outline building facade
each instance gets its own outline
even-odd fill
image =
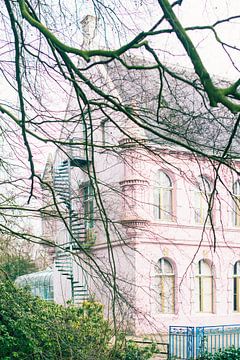
[[[219,169],[217,181],[215,170],[211,160],[191,154],[191,152],[162,145],[148,145],[142,134],[136,132],[133,140],[120,135],[117,155],[108,150],[103,154],[96,154],[94,177],[91,161],[75,153],[74,157],[58,160],[53,169],[53,180],[56,197],[60,198],[61,218],[51,219],[55,246],[54,274],[53,279],[55,300],[63,304],[72,299],[77,304],[90,297],[103,302],[107,310],[112,311],[113,295],[117,304],[118,316],[127,321],[129,330],[141,334],[157,333],[161,331],[167,331],[169,325],[205,325],[238,323],[240,318],[240,292],[239,195],[240,183],[236,173],[226,166]],[[96,136],[104,142],[107,135],[99,132]],[[49,218],[46,222],[49,230]]]
[[[65,304],[69,301],[79,304],[86,299],[97,299],[105,305],[106,315],[114,316],[133,334],[156,334],[167,332],[170,325],[190,325],[195,326],[240,323],[240,213],[239,209],[240,189],[238,145],[232,147],[233,160],[227,161],[221,156],[228,145],[231,132],[231,119],[223,112],[206,110],[202,102],[202,98],[186,85],[175,79],[167,79],[168,91],[162,93],[161,107],[156,110],[156,100],[160,86],[155,73],[151,76],[125,69],[116,62],[110,65],[100,64],[94,68],[92,78],[97,77],[97,84],[125,106],[128,116],[122,112],[115,112],[111,109],[93,108],[90,113],[81,113],[78,126],[74,123],[65,124],[61,135],[62,149],[58,149],[53,160],[48,163],[43,179],[48,184],[43,191],[43,200],[48,210],[43,217],[43,233],[54,245],[54,260],[53,281],[55,301]],[[70,119],[75,117],[76,104],[69,103],[67,110]]]

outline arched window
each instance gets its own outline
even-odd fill
[[[156,180],[157,185],[155,186],[154,193],[154,218],[157,219],[169,221],[172,221],[172,198],[173,190],[172,183],[170,177],[160,170],[157,175],[157,182]]]
[[[233,185],[233,201],[234,201],[233,205],[234,213],[233,211],[234,219],[234,225],[236,226],[240,226],[240,182],[238,181],[236,181]]]
[[[233,271],[233,310],[239,312],[240,312],[240,261],[238,261],[234,264]]]
[[[204,260],[200,260],[197,265],[196,284],[197,307],[197,311],[199,312],[212,313],[213,311],[213,277],[212,270],[208,263]]]
[[[209,204],[208,203],[211,193],[211,188],[210,184],[205,178],[201,177],[198,182],[198,186],[195,190],[194,203],[194,217],[195,223],[200,224],[204,224],[204,221],[205,223],[207,217]],[[208,217],[207,222],[209,222],[209,218]]]
[[[159,298],[157,299],[160,305],[160,312],[163,313],[174,313],[175,309],[175,277],[174,273],[173,268],[170,262],[164,258],[161,258],[158,262],[157,266],[156,267],[156,273],[157,281],[159,292]]]

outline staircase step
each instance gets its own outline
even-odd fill
[[[57,259],[55,260],[55,264],[59,266],[68,266],[68,267],[72,265],[72,263],[69,258],[60,258],[62,259]]]
[[[56,265],[57,264],[63,264],[67,265],[66,264],[70,265],[71,264],[71,260],[70,258],[66,256],[67,257],[61,256],[59,257],[55,260]]]
[[[65,264],[67,265],[63,264],[56,264],[55,262],[55,266],[61,268],[70,269],[73,267],[71,265]]]
[[[79,285],[75,286],[73,285],[74,290],[79,291],[87,291],[87,288],[88,287]]]
[[[56,181],[61,181],[63,179],[67,179],[69,178],[69,174],[67,173],[59,173],[59,172],[55,174],[54,179]]]
[[[68,173],[68,166],[63,165],[65,166],[61,165],[57,168],[57,173],[61,172],[62,173]]]
[[[72,264],[71,263],[62,261],[63,260],[59,261],[55,260],[55,265],[58,267],[64,267],[68,268],[72,266]]]
[[[82,293],[74,293],[76,292],[73,293],[75,300],[76,298],[80,299],[85,298],[85,299],[89,297],[89,293],[88,292]]]
[[[72,270],[62,268],[58,268],[58,269],[63,275],[67,275],[72,276]]]
[[[72,278],[72,275],[71,274],[67,272],[61,271],[62,275],[65,275],[69,277],[70,278]]]
[[[59,268],[66,270],[68,269],[69,270],[73,269],[71,268],[73,267],[69,265],[59,264],[55,264],[56,267]]]

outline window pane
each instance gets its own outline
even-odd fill
[[[202,280],[202,294],[203,298],[202,305],[202,312],[212,312],[212,277],[203,277]]]
[[[204,194],[200,192],[196,191],[194,201],[195,199],[194,206],[194,217],[195,223],[203,224],[205,221],[207,217],[208,211],[208,202],[207,202],[205,194]],[[209,218],[208,217],[207,222],[209,222]]]
[[[155,187],[153,191],[153,214],[155,219],[159,219],[163,220],[172,221],[172,184],[170,178],[164,173],[159,171],[158,176],[159,176],[158,181],[158,186]]]
[[[236,181],[233,185],[233,194],[236,195],[240,195],[240,182],[238,181]]]
[[[208,263],[204,260],[200,260],[197,265],[197,270],[196,268],[197,273],[196,280],[196,295],[197,307],[197,311],[202,312],[212,312],[213,310],[213,281],[212,270]]]
[[[201,291],[201,286],[200,279],[201,278],[197,277],[195,279],[195,295],[196,311],[199,312],[200,310],[200,305],[201,299],[200,295],[201,293],[200,289]]]
[[[167,259],[162,259],[164,260],[164,273],[167,274],[173,274],[173,271],[172,266],[169,261],[165,260]]]
[[[160,311],[163,313],[173,313],[174,311],[174,276],[170,276],[164,275],[160,277]]]
[[[236,301],[237,311],[240,311],[240,277],[239,277],[235,280],[237,280],[236,283]]]
[[[164,274],[164,262],[163,264],[164,259],[160,259],[158,262],[157,268],[157,272],[160,274]]]
[[[160,187],[167,188],[172,187],[171,181],[169,177],[163,172],[160,171],[159,173],[159,177]]]
[[[234,196],[234,200],[233,198],[234,204],[234,223],[236,226],[240,226],[240,196]]]
[[[211,186],[209,182],[204,178],[200,178],[198,185],[198,189],[195,190],[194,203],[194,219],[195,223],[202,224],[205,222],[206,218],[208,223],[210,219],[208,217],[207,219],[208,212],[208,200],[210,196],[211,192]]]
[[[233,269],[233,274],[236,275],[240,275],[240,262],[239,261],[235,263]]]
[[[238,310],[237,303],[237,297],[238,293],[237,284],[237,278],[234,278],[233,281],[233,310],[236,311]]]
[[[160,190],[159,188],[155,188],[154,191],[154,218],[156,219],[160,219]]]
[[[157,267],[156,265],[156,269],[157,273],[162,274],[174,274],[172,266],[170,262],[164,258],[161,258],[159,261]]]
[[[201,273],[202,275],[211,276],[212,274],[211,268],[210,267],[206,261],[202,260],[200,261],[201,265]]]
[[[201,223],[202,216],[201,203],[201,193],[199,192],[195,192],[194,201],[194,219],[196,223]]]
[[[170,313],[174,312],[174,277],[172,276],[165,276],[165,297],[164,301],[165,313]]]
[[[159,295],[159,297],[156,302],[160,304],[160,311],[163,313],[174,313],[175,303],[175,290],[174,286],[175,282],[175,278],[172,266],[170,262],[164,258],[161,258],[158,263],[156,267],[157,278],[158,280],[157,282],[159,290],[157,292]]]
[[[240,310],[240,261],[239,261],[234,264],[233,273],[234,276],[233,281],[233,310],[239,312]]]
[[[171,220],[172,216],[172,191],[167,189],[161,189],[160,209],[160,219]]]

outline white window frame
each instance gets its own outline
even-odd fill
[[[163,221],[172,222],[173,220],[173,185],[170,176],[160,169],[157,173],[157,183],[154,188],[153,200],[154,206],[154,219]],[[170,200],[170,202],[169,203],[165,203],[165,197],[168,192]],[[164,177],[165,177],[169,183],[169,187],[164,184]],[[164,210],[166,209],[170,209],[168,211]]]
[[[236,312],[240,312],[240,261],[237,261],[233,266],[233,311]]]
[[[205,223],[208,224],[210,223],[210,219],[208,215],[209,202],[208,204],[208,202],[210,198],[212,190],[211,189],[211,185],[209,181],[204,177],[200,177],[198,184],[198,187],[195,188],[194,195],[194,222],[195,224],[199,224],[201,225]]]
[[[174,314],[175,312],[175,274],[174,269],[172,264],[169,260],[165,258],[160,258],[162,259],[159,259],[158,263],[155,268],[155,274],[157,286],[157,292],[156,290],[157,298],[156,300],[159,305],[158,310],[163,314]],[[166,271],[167,265],[166,267],[166,263],[171,268],[171,272]],[[172,288],[168,289],[168,293],[166,295],[166,285],[169,286],[169,283],[171,287]],[[171,302],[169,297],[169,296],[171,296]]]
[[[212,269],[208,262],[206,260],[202,259],[197,264],[196,285],[196,289],[197,289],[196,293],[197,303],[197,312],[202,313],[213,313],[214,297],[213,275]],[[205,270],[207,265],[208,272],[207,270],[206,272],[202,270],[203,264],[205,265]],[[206,294],[206,290],[208,292],[210,287],[210,294]]]
[[[237,227],[240,227],[240,181],[238,180],[233,183],[233,225]]]

